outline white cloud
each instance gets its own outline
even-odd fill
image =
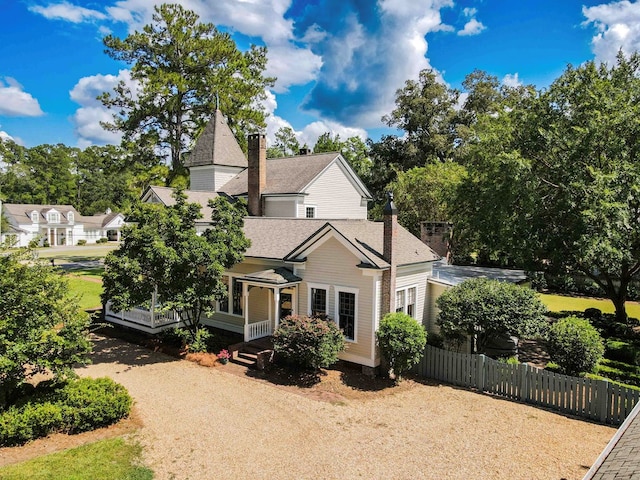
[[[293,85],[305,84],[315,79],[322,64],[322,58],[311,51],[306,45],[310,40],[294,38],[294,21],[284,17],[291,4],[291,0],[242,1],[232,0],[218,0],[214,1],[198,0],[183,0],[175,2],[197,13],[202,21],[225,27],[251,37],[261,39],[268,48],[267,74],[277,77],[275,91],[284,92]],[[144,25],[151,22],[154,6],[163,3],[159,1],[139,0],[118,0],[113,6],[105,8],[112,21],[127,23],[130,31],[138,30]]]
[[[460,36],[467,36],[478,35],[487,28],[480,22],[474,18],[473,18],[464,25],[463,29],[456,33]]]
[[[0,115],[11,116],[22,116],[31,117],[40,116],[44,114],[37,100],[30,94],[24,91],[22,86],[14,79],[10,77],[4,77],[4,81],[0,76]]]
[[[620,49],[627,54],[640,50],[640,2],[623,1],[607,3],[591,7],[583,7],[582,12],[586,19],[583,25],[593,24],[597,31],[592,40],[592,49],[597,60],[611,64],[615,63],[617,54]]]
[[[74,114],[72,119],[78,139],[78,146],[83,148],[92,144],[119,144],[121,137],[121,133],[108,131],[101,126],[99,122],[109,122],[113,120],[112,111],[103,106],[101,102],[96,97],[104,92],[110,92],[121,81],[125,82],[135,95],[137,84],[131,78],[129,70],[122,70],[116,75],[97,75],[81,78],[69,93],[72,100],[81,106]]]
[[[463,9],[463,15],[466,17],[470,18],[474,17],[477,13],[477,9],[476,8],[472,8],[468,7]]]
[[[517,71],[515,74],[506,74],[503,79],[502,82],[505,86],[514,88],[517,87],[522,86],[523,84],[519,78]]]
[[[89,9],[64,1],[57,4],[50,4],[45,7],[36,5],[29,8],[30,11],[40,14],[49,19],[64,20],[74,23],[81,23],[87,21],[106,19],[106,15],[96,10]]]
[[[3,141],[10,140],[14,140],[14,138],[6,132],[1,130],[0,131],[0,142]]]
[[[424,36],[431,32],[452,30],[450,26],[443,23],[440,12],[444,8],[454,6],[451,0],[379,0],[376,12],[374,4],[351,1],[331,0],[309,8],[306,21],[310,27],[315,24],[330,34],[319,44],[314,46],[314,52],[322,56],[323,64],[315,85],[303,104],[303,110],[342,124],[358,124],[368,128],[382,126],[381,117],[394,109],[396,90],[402,87],[407,79],[417,79],[420,70],[432,67],[426,57],[428,46]],[[341,9],[341,20],[336,22],[336,9]],[[350,16],[344,9],[350,9]]]
[[[267,126],[266,132],[268,145],[273,145],[275,142],[275,133],[281,128],[288,127],[294,130],[297,139],[301,146],[306,145],[311,149],[315,144],[319,136],[327,132],[334,136],[338,134],[342,140],[356,135],[365,141],[367,137],[367,133],[363,128],[348,127],[336,122],[324,120],[313,122],[307,125],[300,130],[295,130],[291,124],[286,120],[278,116],[274,113],[277,108],[277,103],[276,96],[271,92],[267,92],[267,99],[263,104],[269,115],[266,120]]]

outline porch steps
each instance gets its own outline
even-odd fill
[[[244,342],[230,346],[229,350],[232,354],[231,362],[250,368],[260,368],[258,365],[258,355],[266,350],[272,350],[272,345],[269,340],[259,339],[262,341]]]
[[[257,363],[257,355],[254,353],[244,352],[240,351],[235,354],[231,360],[234,363],[244,366],[248,368],[253,368]]]

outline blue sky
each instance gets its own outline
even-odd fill
[[[619,48],[628,53],[640,49],[640,3],[627,1],[520,0],[516,1],[480,0],[184,0],[177,2],[197,12],[203,19],[231,32],[241,49],[253,43],[268,46],[269,72],[279,78],[264,104],[270,114],[267,131],[269,139],[282,126],[292,126],[302,143],[313,145],[318,135],[328,131],[345,137],[355,135],[377,139],[387,131],[379,119],[393,109],[394,92],[423,68],[434,68],[446,84],[460,89],[463,77],[475,69],[485,70],[507,84],[524,83],[544,88],[570,64],[576,65],[591,59],[612,62]],[[129,81],[127,66],[113,60],[103,53],[102,37],[109,32],[122,37],[150,21],[154,2],[149,0],[0,0],[0,137],[9,137],[29,147],[45,143],[62,143],[83,148],[92,144],[119,143],[118,133],[103,131],[98,123],[111,115],[94,99],[99,93],[111,89],[119,79]]]

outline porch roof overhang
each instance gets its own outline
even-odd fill
[[[239,281],[254,285],[277,286],[281,287],[293,285],[302,282],[302,278],[294,275],[292,271],[284,267],[280,267],[273,269],[269,269],[256,272],[250,273],[238,278]]]

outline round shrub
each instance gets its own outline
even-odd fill
[[[316,369],[330,366],[338,360],[338,354],[345,349],[345,339],[335,322],[325,317],[312,317],[293,315],[286,317],[282,320],[273,335],[274,349],[276,355],[282,358],[291,365],[305,369]]]
[[[423,326],[410,316],[400,312],[386,314],[381,321],[379,329],[376,333],[379,347],[382,355],[395,375],[396,380],[400,380],[403,373],[410,369],[419,362],[424,353],[424,349],[427,339],[427,335]]]
[[[604,347],[602,339],[599,333],[587,320],[574,317],[567,317],[558,321],[550,327],[548,338],[548,352],[552,361],[558,364],[562,372],[569,375],[576,375],[582,372],[592,372],[604,354]]]
[[[108,378],[93,379],[89,378],[83,378],[76,381],[70,382],[63,387],[58,393],[62,405],[66,425],[64,429],[71,433],[87,431],[112,424],[125,417],[130,413],[132,400],[125,387]]]

